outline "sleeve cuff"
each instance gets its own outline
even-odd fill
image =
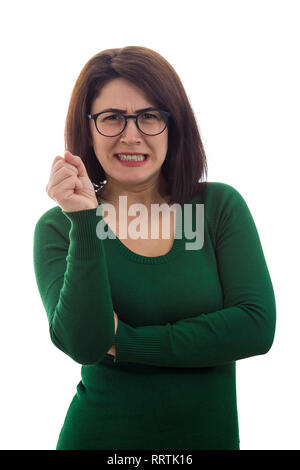
[[[97,213],[98,208],[92,208],[94,209],[89,209],[72,212],[66,212],[62,210],[62,212],[71,222],[71,226],[69,234],[70,241],[69,252],[70,256],[82,259],[89,259],[102,254],[104,249],[103,246],[102,241],[97,235],[97,225],[100,221],[100,217]]]
[[[115,338],[115,349],[116,351],[114,359],[114,363],[127,362],[132,362],[146,364],[162,364],[166,353],[163,349],[163,346],[161,342],[159,332],[164,327],[159,325],[153,326],[149,329],[148,327],[133,327],[118,319],[118,326]],[[154,330],[157,328],[157,336]]]

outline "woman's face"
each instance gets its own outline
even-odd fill
[[[159,176],[161,167],[166,157],[168,146],[168,127],[160,134],[153,136],[148,136],[140,132],[137,127],[134,119],[128,119],[126,129],[119,135],[115,137],[106,137],[100,134],[97,130],[94,122],[90,119],[90,128],[93,146],[96,156],[105,171],[107,183],[111,180],[116,180],[121,187],[123,183],[127,188],[138,184],[147,187],[157,183]],[[137,114],[136,110],[152,106],[157,107],[153,103],[148,100],[143,92],[133,84],[127,80],[122,78],[115,78],[106,84],[98,96],[93,102],[90,111],[92,115],[108,108],[115,108],[127,111],[123,114]],[[125,152],[150,155],[142,166],[124,166],[114,155],[120,153],[127,153]]]

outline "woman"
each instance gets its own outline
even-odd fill
[[[81,71],[72,93],[65,128],[66,154],[54,159],[46,191],[59,204],[42,215],[36,224],[34,235],[34,265],[37,284],[49,321],[51,341],[63,352],[82,365],[80,381],[63,423],[56,449],[148,449],[152,450],[185,449],[240,449],[235,378],[236,360],[268,353],[274,339],[276,316],[274,292],[255,223],[244,199],[236,189],[225,183],[200,181],[207,172],[206,159],[195,118],[180,79],[169,63],[157,53],[147,48],[134,46],[102,51],[90,59]],[[129,209],[139,203],[141,236],[137,239],[138,230],[123,231],[139,215]],[[204,234],[202,244],[189,242],[192,233],[197,239],[200,229]],[[161,217],[151,212],[156,203],[164,208]],[[159,229],[159,237],[148,236],[152,229]],[[167,238],[162,232],[163,225],[171,230]]]

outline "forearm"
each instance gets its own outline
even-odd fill
[[[93,209],[65,214],[72,222],[70,233],[70,245],[67,260],[67,268],[59,301],[56,307],[51,325],[51,333],[68,351],[72,353],[72,357],[80,363],[96,363],[103,357],[113,341],[113,309],[104,248],[102,242],[96,235],[97,212]]]
[[[51,338],[54,344],[73,359],[81,364],[90,364],[97,363],[106,353],[113,343],[114,337],[114,324],[113,309],[104,248],[101,240],[96,237],[96,209],[67,213],[68,219],[72,222],[67,224],[66,214],[56,214],[52,219],[51,215],[38,223],[35,231],[34,248],[34,260],[36,277],[39,289],[48,317]],[[69,243],[66,250],[64,223],[69,227]]]
[[[275,306],[271,297],[268,309],[263,316],[259,311],[253,310],[249,307],[233,307],[218,311],[179,321],[173,324],[148,326],[135,328],[119,320],[119,325],[115,341],[116,347],[115,362],[132,362],[164,367],[208,367],[220,365],[249,357],[266,353],[272,345],[275,331]]]

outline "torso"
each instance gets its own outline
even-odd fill
[[[109,217],[107,212],[104,212],[105,216],[103,218],[105,221],[120,240],[126,247],[136,254],[148,257],[153,257],[162,256],[168,253],[171,249],[173,245],[175,232],[174,225],[174,220],[176,217],[173,211],[170,211],[170,216],[160,214],[159,220],[150,221],[150,215],[149,213],[148,228],[148,232],[142,232],[142,228],[140,226],[136,226],[136,231],[143,233],[149,238],[144,239],[140,238],[136,239],[131,238],[128,229],[131,222],[139,216],[127,216],[127,220],[121,219],[119,225],[119,216],[116,209],[117,218],[116,216],[116,230],[113,230],[114,222]],[[151,224],[158,228],[158,238],[151,239]],[[120,238],[120,229],[123,227],[122,233],[126,227],[127,224],[127,238]],[[166,228],[166,238],[163,238],[162,225],[164,220]]]

